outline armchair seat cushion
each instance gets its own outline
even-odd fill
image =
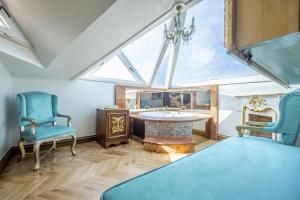
[[[58,125],[43,125],[41,126],[37,126],[35,135],[32,138],[32,135],[30,129],[24,130],[21,134],[22,138],[23,138],[28,141],[36,141],[43,140],[60,136],[67,135],[68,135],[75,132],[75,129],[74,129],[70,127]]]

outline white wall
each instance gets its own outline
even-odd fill
[[[10,140],[9,129],[11,121],[10,118],[11,118],[10,114],[11,114],[10,110],[11,106],[11,102],[12,84],[12,80],[10,76],[10,75],[0,61],[0,159],[4,158],[3,157],[7,152],[11,146]]]
[[[242,124],[242,116],[241,107],[239,99],[236,98],[232,96],[222,95],[224,94],[219,94],[219,134],[221,134],[229,136],[236,136],[237,134],[235,127]]]
[[[57,95],[58,99],[59,112],[63,114],[68,114],[72,116],[72,125],[77,131],[77,136],[83,136],[94,135],[95,133],[96,108],[104,107],[102,106],[107,105],[113,105],[114,101],[114,86],[113,84],[97,82],[90,82],[78,80],[78,81],[57,80],[39,79],[31,79],[13,78],[13,99],[15,99],[15,94],[19,93],[31,91],[41,91]],[[17,128],[17,126],[13,126],[11,135],[13,135],[12,142],[13,145],[16,145],[19,135]],[[17,121],[14,118],[13,122]],[[61,122],[66,122],[64,121],[58,121]],[[15,106],[15,101],[13,103]]]

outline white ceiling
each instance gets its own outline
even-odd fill
[[[21,29],[35,48],[35,52],[45,67],[47,67],[55,57],[96,19],[108,9],[116,0],[53,0],[4,0],[4,3],[17,22]]]

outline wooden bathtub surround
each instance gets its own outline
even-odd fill
[[[195,142],[194,142],[192,137],[173,137],[153,136],[146,136],[144,140],[144,149],[148,151],[160,153],[191,153],[195,151]]]
[[[211,96],[211,106],[210,104],[211,117],[210,121],[206,121],[208,122],[206,123],[209,128],[210,136],[209,138],[215,140],[217,140],[218,130],[218,120],[218,102],[219,88],[216,84],[215,86],[210,86]]]

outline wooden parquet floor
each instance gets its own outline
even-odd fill
[[[8,199],[13,200],[26,199],[35,200],[56,199],[54,200],[98,199],[103,191],[116,184],[144,173],[161,166],[176,160],[188,154],[172,154],[154,153],[145,151],[142,144],[130,139],[130,144],[122,145],[105,149],[95,142],[80,144],[76,146],[77,156],[72,157],[69,147],[62,147],[41,157],[41,169],[35,173],[32,169],[33,165],[33,158],[26,158],[18,163],[16,156],[12,159],[2,175],[0,177],[0,199],[4,200]],[[197,144],[196,149],[200,150],[217,142],[216,141],[208,140],[198,136],[193,136]]]

